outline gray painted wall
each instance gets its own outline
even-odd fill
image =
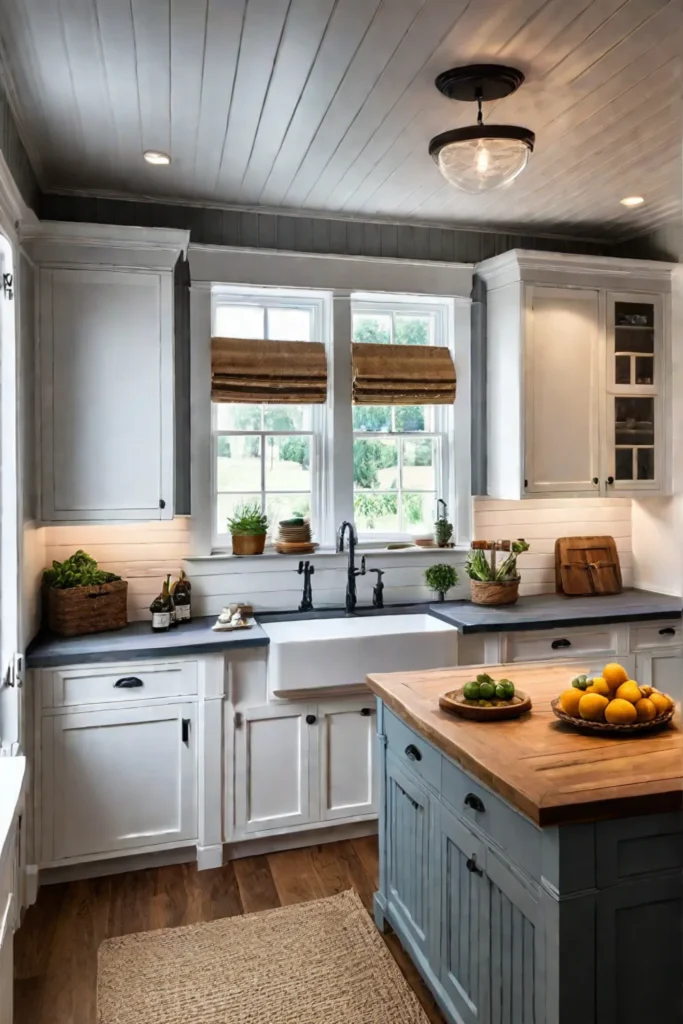
[[[318,253],[475,263],[514,248],[610,255],[611,244],[542,236],[487,233],[460,229],[308,217],[127,200],[72,196],[47,193],[42,196],[39,215],[42,219],[190,229],[192,242]]]
[[[634,258],[641,258],[679,262],[683,262],[683,222],[672,221],[647,234],[636,237],[615,247],[614,254]]]
[[[12,175],[27,205],[37,211],[40,201],[40,192],[37,180],[25,148],[22,142],[1,79],[0,82],[0,147]]]

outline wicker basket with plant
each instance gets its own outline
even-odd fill
[[[529,549],[530,545],[523,539],[513,541],[474,541],[466,562],[466,573],[470,577],[471,599],[473,603],[485,605],[499,605],[515,603],[518,599],[520,578],[517,567],[517,557]],[[507,557],[497,566],[497,556],[498,551],[507,553]]]
[[[119,629],[127,625],[127,595],[128,583],[115,574],[100,569],[95,559],[82,550],[78,550],[69,558],[62,562],[53,561],[52,567],[43,572],[43,598],[44,616],[50,631],[63,636],[74,636]]]

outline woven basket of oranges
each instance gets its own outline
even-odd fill
[[[609,663],[603,670],[601,675],[591,678],[583,675],[573,678],[571,687],[550,703],[556,718],[577,729],[615,735],[637,735],[644,732],[650,732],[668,725],[674,716],[676,708],[675,703],[669,695],[649,686],[640,686],[636,681],[629,678],[625,669],[617,663]]]

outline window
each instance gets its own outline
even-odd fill
[[[437,497],[449,497],[448,440],[452,422],[449,406],[353,406],[354,511],[356,527],[361,537],[399,539],[433,531]],[[381,302],[360,298],[353,301],[353,341],[374,344],[447,345],[448,303],[430,304],[397,298]]]
[[[226,521],[240,504],[256,504],[267,514],[270,524],[269,535],[277,531],[277,522],[294,515],[311,516],[314,522],[318,520],[320,475],[319,468],[321,449],[319,439],[324,427],[324,407],[311,405],[212,403],[214,495],[214,547],[226,548],[231,545]],[[264,290],[237,294],[227,289],[214,292],[213,333],[218,336],[260,339],[308,341],[321,340],[324,300],[301,293],[291,294]]]

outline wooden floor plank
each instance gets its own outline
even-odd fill
[[[281,905],[267,858],[266,856],[254,856],[234,860],[233,865],[242,904],[245,913],[251,913],[275,908]]]
[[[165,927],[173,927],[320,898],[354,887],[370,912],[377,874],[377,837],[368,837],[230,862],[219,869],[199,873],[194,864],[176,865],[41,888],[36,905],[29,909],[15,940],[16,966],[14,1024],[97,1024],[96,1000],[97,950],[104,938]],[[389,948],[411,986],[415,990],[432,1024],[443,1024],[442,1016],[394,934],[385,937]]]

